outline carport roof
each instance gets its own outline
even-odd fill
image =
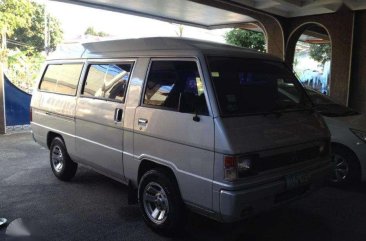
[[[134,15],[179,23],[189,25],[211,29],[216,28],[220,28],[226,25],[233,25],[245,22],[252,22],[256,20],[248,16],[238,13],[187,0],[135,0],[131,1],[127,0],[50,0],[52,1],[56,1],[87,6],[102,9],[125,13]],[[123,27],[123,24],[129,24],[127,23],[110,23],[116,25],[116,27]]]
[[[366,1],[356,0],[51,0],[103,9],[146,17],[211,29],[216,28],[221,28],[225,26],[231,27],[236,26],[241,23],[246,23],[255,21],[254,19],[246,15],[240,13],[240,8],[246,8],[257,11],[257,10],[268,13],[284,17],[293,17],[337,12],[336,11],[345,3],[350,9],[355,10],[366,9]],[[234,9],[237,7],[236,11],[232,11],[225,9],[214,7],[215,3],[227,4],[232,7],[228,9]],[[116,24],[115,22],[116,27],[122,26],[127,23]]]

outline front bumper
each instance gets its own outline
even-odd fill
[[[284,177],[278,180],[243,190],[230,190],[220,189],[219,196],[221,221],[226,222],[234,222],[259,213],[292,200],[294,200],[307,194],[323,186],[329,176],[331,168],[330,162],[323,163],[325,164],[314,169],[304,170],[297,173],[305,174],[310,177],[308,183],[289,188]]]

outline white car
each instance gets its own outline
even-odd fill
[[[315,108],[324,118],[331,132],[332,151],[334,164],[334,171],[332,179],[333,182],[341,184],[366,180],[366,114],[361,114],[345,106],[336,103],[326,96],[314,90],[306,88],[307,92],[315,106]]]

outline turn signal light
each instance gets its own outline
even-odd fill
[[[237,178],[237,158],[233,156],[225,156],[224,159],[224,174],[225,180],[232,181],[236,180]]]

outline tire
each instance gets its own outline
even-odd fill
[[[333,184],[338,185],[345,185],[360,182],[361,178],[361,170],[359,161],[356,155],[352,151],[345,147],[336,145],[338,146],[332,146],[332,151],[333,173],[331,180]]]
[[[55,137],[52,141],[50,147],[50,160],[51,168],[55,176],[59,179],[63,181],[68,181],[74,177],[76,173],[78,165],[78,164],[72,161],[67,152],[66,147],[63,141],[60,137]]]
[[[185,221],[184,206],[177,183],[174,177],[173,178],[165,171],[161,169],[153,169],[146,172],[142,177],[138,189],[140,209],[143,215],[145,223],[152,229],[158,233],[170,236],[179,234],[184,227]]]

